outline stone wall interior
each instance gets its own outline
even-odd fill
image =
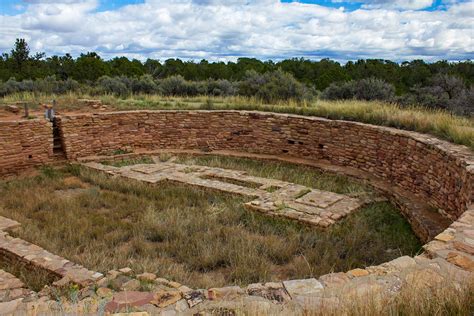
[[[149,273],[137,275],[128,269],[111,270],[104,276],[53,254],[33,244],[11,236],[9,231],[21,224],[6,218],[0,218],[0,256],[45,271],[55,277],[57,287],[74,284],[80,288],[76,301],[59,303],[50,294],[28,290],[16,276],[0,270],[0,314],[104,314],[133,309],[151,314],[192,314],[204,309],[212,309],[239,304],[282,308],[287,305],[297,309],[336,305],[348,298],[397,294],[404,285],[427,287],[465,280],[474,275],[474,153],[467,148],[437,139],[428,135],[359,123],[283,114],[239,111],[130,111],[57,117],[57,127],[67,159],[72,162],[79,160],[88,167],[113,175],[154,183],[165,179],[197,186],[223,190],[254,197],[247,207],[273,215],[292,217],[325,228],[365,203],[363,199],[311,189],[281,181],[251,177],[243,173],[223,169],[180,165],[172,162],[116,168],[97,163],[105,156],[127,153],[121,157],[162,152],[191,152],[197,154],[217,154],[280,160],[305,164],[364,179],[398,205],[419,237],[426,242],[423,253],[414,257],[401,257],[381,265],[326,275],[316,278],[250,285],[244,288],[233,286],[222,288],[194,289]],[[55,162],[53,150],[53,130],[51,124],[40,120],[0,122],[0,176],[11,176],[29,168]],[[113,292],[104,285],[119,276],[126,277],[130,283],[151,282],[160,290],[142,291],[128,287]],[[277,187],[289,208],[281,212],[276,196],[265,190],[270,186]],[[254,183],[254,188],[244,183]]]

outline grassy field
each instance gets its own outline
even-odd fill
[[[125,98],[119,98],[110,95],[94,96],[69,94],[65,95],[46,95],[25,93],[9,95],[0,100],[0,104],[9,104],[19,101],[27,101],[33,108],[37,108],[39,103],[50,102],[56,98],[59,111],[72,110],[79,111],[84,109],[77,100],[81,98],[100,99],[103,103],[109,105],[109,110],[132,110],[147,109],[151,110],[166,109],[206,109],[210,110],[229,109],[256,110],[324,117],[332,119],[343,119],[416,131],[424,133],[428,133],[449,141],[467,146],[474,150],[474,118],[456,116],[441,110],[431,110],[418,107],[401,107],[397,105],[379,102],[346,101],[336,102],[331,102],[319,100],[309,103],[300,103],[289,101],[273,104],[266,104],[257,99],[240,97],[221,98],[217,97],[210,98],[205,96],[188,98],[178,97],[165,97],[157,95],[136,95]]]
[[[108,178],[104,175],[76,167],[58,169],[45,168],[37,177],[2,182],[0,186],[0,214],[14,219],[22,223],[18,236],[91,269],[103,272],[116,268],[128,266],[138,273],[146,271],[198,288],[307,277],[378,264],[402,255],[413,255],[420,250],[420,245],[407,223],[391,204],[383,202],[370,204],[331,229],[324,231],[300,225],[291,221],[271,218],[246,210],[242,205],[242,198],[167,184],[152,186],[136,182]],[[366,192],[366,187],[343,178],[320,173],[312,169],[276,163],[267,163],[209,157],[196,160],[204,164],[225,166],[248,170],[252,174],[266,175],[292,181],[297,173],[300,183],[342,192]],[[181,157],[181,161],[191,161],[189,157]]]

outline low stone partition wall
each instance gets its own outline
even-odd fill
[[[18,121],[0,121],[0,176],[7,176],[15,174],[29,168],[45,164],[52,161],[53,149],[53,141],[52,124],[44,120],[22,120]]]
[[[474,155],[467,147],[456,145],[419,133],[360,123],[294,115],[247,111],[230,111],[134,111],[64,116],[59,119],[67,159],[74,159],[93,155],[122,153],[141,149],[149,150],[164,149],[197,149],[205,151],[228,150],[252,153],[288,156],[327,162],[331,164],[356,168],[415,194],[453,219],[460,216],[474,198]]]

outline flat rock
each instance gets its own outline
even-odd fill
[[[155,293],[154,294],[153,300],[151,302],[151,303],[161,308],[164,308],[181,300],[181,293],[177,291],[163,291]]]
[[[152,281],[156,279],[158,277],[154,274],[152,273],[148,273],[147,272],[137,275],[137,279],[143,281]]]
[[[284,281],[283,284],[287,292],[293,297],[300,295],[312,295],[320,292],[324,288],[322,284],[317,280],[312,278],[310,279],[292,280],[288,281]]]
[[[450,252],[447,257],[447,261],[456,265],[461,268],[471,272],[474,272],[474,261],[463,255],[452,252]]]
[[[234,298],[240,295],[246,294],[244,290],[238,286],[229,286],[231,287],[217,288],[213,288],[209,289],[207,293],[208,299],[213,300],[228,298]]]
[[[124,291],[133,291],[138,290],[141,286],[141,284],[139,280],[133,279],[122,284],[121,289]]]
[[[96,294],[100,297],[104,298],[107,297],[112,297],[113,295],[113,291],[111,289],[103,287],[102,287],[98,289],[97,288]]]
[[[455,239],[453,238],[455,237],[450,234],[446,233],[442,233],[435,236],[436,241],[437,240],[447,242],[453,240],[451,239]]]
[[[369,275],[369,273],[368,271],[364,269],[357,268],[352,270],[351,270],[347,272],[349,274],[355,277],[360,277]]]
[[[123,308],[138,307],[150,303],[154,298],[153,294],[148,292],[128,291],[120,292],[114,294],[113,298],[106,306],[106,311],[110,312],[114,312],[119,311]]]
[[[185,298],[190,308],[191,308],[203,302],[205,298],[204,294],[202,291],[196,290],[195,291],[189,292],[185,294],[184,293],[184,298]]]

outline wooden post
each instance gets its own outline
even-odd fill
[[[29,110],[28,103],[25,102],[24,104],[24,108],[25,118],[28,118],[29,116]]]

